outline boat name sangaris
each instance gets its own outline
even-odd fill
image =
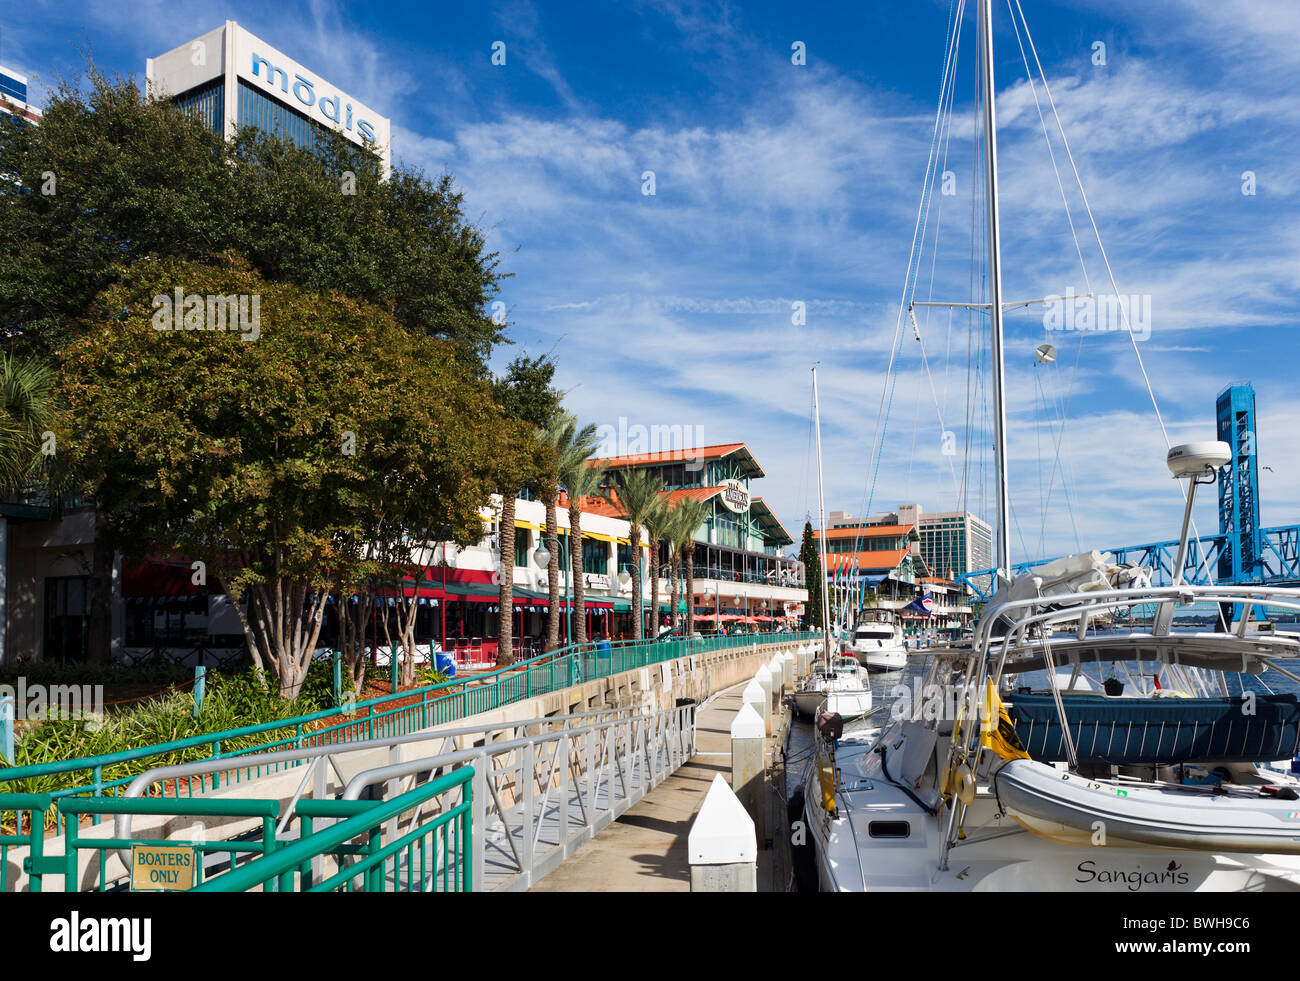
[[[1140,864],[1131,869],[1117,868],[1097,868],[1097,863],[1091,860],[1087,860],[1077,865],[1078,876],[1075,881],[1082,884],[1093,882],[1107,884],[1122,883],[1127,885],[1128,891],[1138,892],[1146,885],[1165,885],[1186,886],[1190,880],[1189,873],[1182,870],[1182,866],[1172,860],[1166,869],[1158,871],[1142,871]]]

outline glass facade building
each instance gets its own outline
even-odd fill
[[[146,77],[151,96],[171,99],[183,109],[196,115],[207,129],[229,140],[242,128],[253,127],[278,136],[308,151],[320,150],[326,136],[333,131],[355,145],[373,150],[381,176],[386,179],[390,173],[390,120],[329,83],[293,59],[241,28],[236,22],[226,21],[223,25],[168,52],[147,60]]]

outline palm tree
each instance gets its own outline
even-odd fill
[[[673,625],[677,626],[677,614],[679,603],[679,595],[681,560],[680,544],[683,524],[680,500],[668,508],[668,518],[662,533],[662,537],[667,546],[668,552],[669,611]]]
[[[573,630],[575,643],[583,644],[587,642],[585,618],[585,590],[583,580],[583,542],[581,530],[581,501],[584,497],[601,496],[601,486],[605,479],[606,468],[583,457],[561,473],[568,496],[570,535],[570,554],[573,582],[572,614],[575,621]]]
[[[0,489],[10,491],[20,488],[41,464],[44,433],[50,431],[54,412],[54,395],[55,374],[52,367],[43,361],[6,355],[0,357]]]
[[[629,523],[629,540],[632,557],[632,594],[638,607],[643,593],[640,554],[642,527],[652,520],[652,514],[661,507],[662,479],[645,470],[629,470],[615,473],[615,503]],[[644,618],[638,614],[634,618],[634,639],[640,640],[644,635]]]
[[[659,549],[660,541],[666,538],[672,520],[670,508],[665,497],[661,497],[659,507],[647,514],[643,520],[646,529],[649,548],[649,570],[651,601],[651,638],[657,638],[659,633],[659,589],[658,585],[660,566]]]
[[[690,637],[694,632],[694,582],[693,555],[695,543],[695,534],[708,519],[711,513],[711,507],[704,502],[689,498],[685,498],[678,503],[676,510],[679,516],[679,524],[677,529],[679,533],[678,550],[685,563],[685,577],[686,609],[685,636]]]
[[[557,472],[561,480],[582,466],[599,445],[598,428],[593,423],[579,429],[576,415],[562,410],[541,437],[556,449]],[[545,651],[549,652],[558,648],[562,615],[560,604],[558,526],[556,505],[558,485],[553,484],[543,488],[541,495],[546,506],[546,534],[550,558],[548,564],[549,603]]]

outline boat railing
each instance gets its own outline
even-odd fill
[[[1142,604],[1172,603],[1181,606],[1204,603],[1262,606],[1300,613],[1300,589],[1268,586],[1218,586],[1183,584],[1171,586],[1122,588],[1030,597],[990,605],[977,623],[970,651],[953,651],[957,657],[966,657],[965,683],[981,696],[987,684],[1000,678],[1009,654],[1034,642],[1041,651],[1050,678],[1056,673],[1051,624],[1077,620],[1079,640],[1085,637],[1089,619],[1099,613]],[[962,735],[950,745],[949,766],[968,759],[977,752],[983,719],[959,720]],[[1249,655],[1294,681],[1300,679],[1261,651],[1247,649],[1246,616],[1235,632],[1223,636],[1243,642],[1243,658]],[[946,869],[949,850],[955,842],[964,806],[955,801],[951,802],[939,866]],[[1070,769],[1076,769],[1077,759],[1059,686],[1051,683],[1050,688],[1060,720]],[[1271,646],[1281,643],[1275,634],[1261,639]],[[1006,628],[995,635],[995,624]],[[991,655],[998,653],[996,666]]]
[[[1197,602],[1267,607],[1300,612],[1300,590],[1286,587],[1265,587],[1217,586],[1184,584],[1175,586],[1127,588],[1042,596],[1010,601],[989,607],[976,625],[972,647],[985,654],[993,642],[1015,637],[1022,643],[1035,627],[1047,627],[1069,621],[1077,621],[1080,639],[1085,635],[1089,621],[1101,613],[1139,605],[1173,602],[1186,607]],[[1244,638],[1250,622],[1244,616],[1236,628],[1235,635]],[[1007,623],[1005,634],[993,636],[994,624]]]

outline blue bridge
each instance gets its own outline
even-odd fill
[[[1260,529],[1254,389],[1248,383],[1227,386],[1216,399],[1218,438],[1232,447],[1233,459],[1220,469],[1218,482],[1219,532],[1190,540],[1180,581],[1196,584],[1238,585],[1243,584],[1300,585],[1300,523]],[[1135,563],[1150,568],[1154,585],[1172,585],[1179,542],[1175,539],[1144,544],[1113,547],[1099,550],[1112,556],[1117,564]],[[956,581],[968,583],[979,601],[989,600],[995,569],[982,569],[958,576]],[[1045,559],[1012,565],[1013,576],[1053,561]]]

